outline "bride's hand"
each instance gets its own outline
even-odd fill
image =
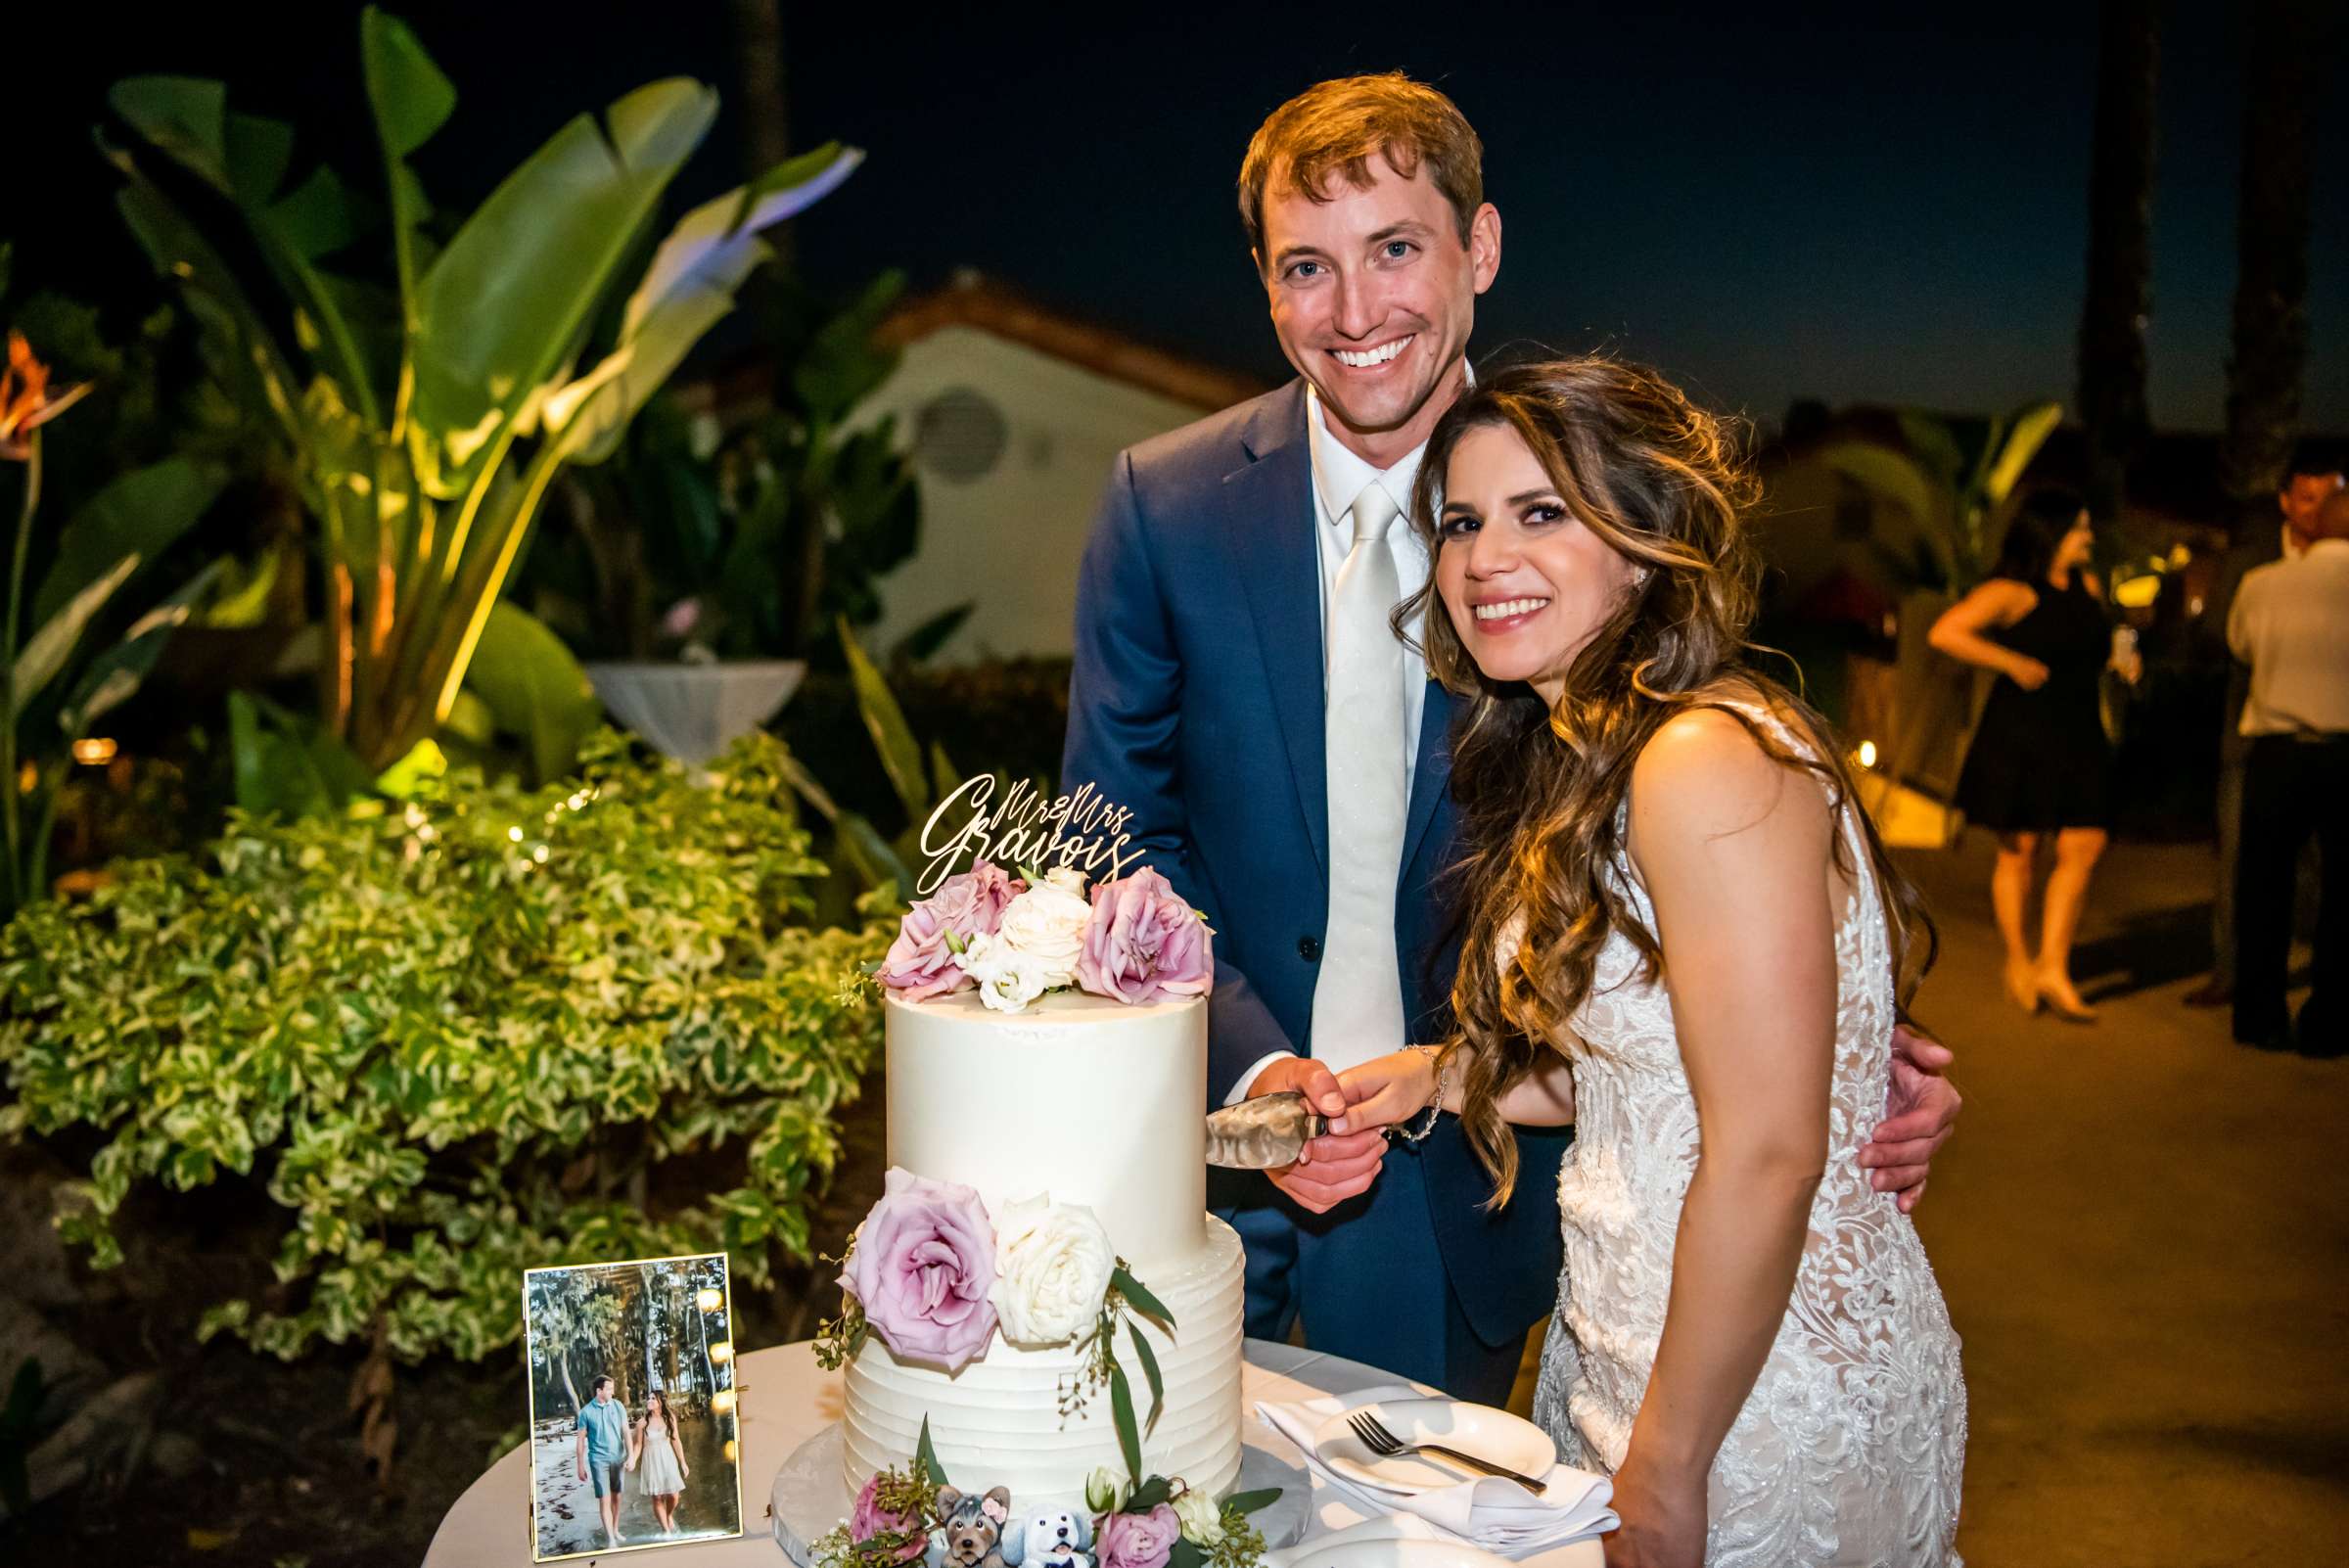
[[[1623,1523],[1619,1530],[1603,1539],[1605,1568],[1702,1568],[1707,1534],[1706,1474],[1702,1469],[1684,1473],[1645,1465],[1635,1449],[1613,1478],[1613,1504]]]
[[[1430,1052],[1407,1048],[1367,1061],[1339,1075],[1339,1086],[1349,1103],[1345,1114],[1332,1123],[1332,1131],[1346,1132],[1402,1123],[1423,1111],[1436,1091],[1436,1067]]]

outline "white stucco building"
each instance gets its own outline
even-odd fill
[[[964,275],[944,292],[907,303],[883,326],[881,338],[903,351],[899,369],[857,411],[858,426],[893,416],[917,464],[923,506],[922,539],[915,557],[882,580],[883,619],[865,634],[868,647],[885,651],[909,630],[954,605],[970,602],[975,611],[937,657],[947,664],[998,656],[1067,654],[1080,555],[1116,452],[1266,390],[1263,385],[1053,314],[977,276]]]

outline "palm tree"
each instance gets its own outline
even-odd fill
[[[576,1414],[583,1403],[571,1367],[574,1347],[585,1339],[584,1314],[588,1294],[584,1276],[573,1271],[545,1271],[529,1277],[529,1313],[532,1328],[531,1347],[534,1356],[544,1360],[560,1380],[571,1413]]]
[[[2219,458],[2231,528],[2239,539],[2257,525],[2274,523],[2274,500],[2297,431],[2306,355],[2312,177],[2311,129],[2322,34],[2315,0],[2256,0],[2245,15],[2246,51],[2237,222],[2237,272],[2224,434]]]
[[[2154,106],[2158,65],[2159,22],[2151,0],[2106,0],[2101,9],[2097,89],[2095,115],[2086,290],[2080,326],[2078,401],[2089,447],[2088,500],[2097,516],[2118,516],[2127,463],[2148,430],[2145,333],[2150,311],[2150,239],[2154,161]]]
[[[782,162],[789,155],[789,113],[782,19],[778,0],[731,0],[730,9],[738,70],[744,163],[753,175]],[[794,262],[791,226],[787,220],[767,231],[765,239],[775,254],[779,270],[788,271]]]

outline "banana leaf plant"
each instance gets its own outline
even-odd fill
[[[1925,579],[1919,583],[1961,594],[1981,579],[1996,556],[1997,541],[1988,536],[1990,526],[2034,457],[2061,419],[2061,404],[2044,400],[1991,419],[1985,428],[1913,410],[1899,411],[1904,449],[1851,439],[1830,444],[1820,455],[1830,468],[1907,510],[1918,528],[1927,560],[1916,567],[1898,562],[1901,576]]]
[[[738,288],[770,252],[758,232],[805,209],[852,173],[862,154],[828,144],[687,212],[645,256],[668,186],[712,127],[717,94],[691,79],[657,80],[561,127],[438,246],[433,208],[409,161],[444,127],[457,93],[405,23],[371,6],[360,20],[362,77],[381,144],[392,274],[389,290],[334,265],[362,234],[369,207],[326,164],[295,179],[295,130],[283,122],[230,110],[222,82],[175,76],[131,77],[113,88],[110,105],[145,145],[138,154],[100,142],[125,178],[117,206],[157,267],[183,292],[215,376],[283,430],[315,526],[325,587],[321,716],[371,772],[399,761],[447,720],[549,487],[565,467],[608,458],[631,418],[709,328],[733,308]],[[142,161],[156,154],[178,167],[174,182],[233,210],[268,277],[272,315]],[[597,328],[625,295],[614,335],[600,343]]]
[[[672,392],[657,396],[639,413],[611,462],[567,475],[514,594],[586,659],[645,660],[712,655],[719,659],[802,659],[839,669],[841,654],[830,633],[836,617],[864,627],[881,618],[881,579],[912,556],[920,538],[921,500],[914,470],[890,417],[856,429],[853,412],[896,370],[900,354],[877,340],[876,329],[902,293],[904,276],[889,271],[840,305],[785,282],[764,304],[761,348],[778,368],[769,411],[724,430],[713,416],[694,416]],[[933,647],[954,628],[945,623],[929,637]]]
[[[2042,400],[1979,424],[1961,424],[1911,409],[1899,414],[1905,449],[1855,440],[1832,443],[1820,454],[1830,468],[1907,510],[1918,528],[1919,559],[1887,561],[1895,576],[1907,589],[1899,616],[1893,728],[1875,775],[1877,789],[1862,793],[1869,807],[1882,810],[1893,790],[1910,782],[1941,793],[1952,786],[1973,717],[1976,681],[1971,670],[1931,651],[1928,630],[1938,612],[1983,579],[1995,560],[1998,543],[1989,530],[2035,455],[2061,420],[2061,404]]]

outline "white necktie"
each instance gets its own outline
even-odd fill
[[[1327,636],[1326,763],[1330,881],[1322,967],[1314,990],[1311,1044],[1313,1057],[1338,1072],[1406,1043],[1394,915],[1407,804],[1403,680],[1404,653],[1389,622],[1401,589],[1387,535],[1400,513],[1383,485],[1373,482],[1357,496],[1350,511],[1355,536],[1330,598]]]

